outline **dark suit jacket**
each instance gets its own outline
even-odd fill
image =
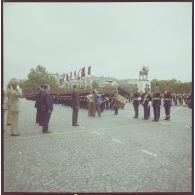
[[[35,107],[39,109],[40,109],[41,104],[43,100],[44,95],[44,91],[40,90],[42,91],[39,91],[36,98]]]
[[[80,106],[79,93],[77,91],[73,91],[72,94],[72,102],[71,106],[73,109],[77,107],[81,107]]]
[[[46,108],[46,112],[48,112],[48,110],[51,110],[52,112],[53,108],[53,100],[51,96],[50,96],[48,92],[44,92],[43,103],[44,106],[45,104]]]

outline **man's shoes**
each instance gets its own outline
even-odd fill
[[[152,121],[156,121],[154,118]]]
[[[74,124],[71,126],[80,126],[78,124]]]
[[[7,126],[10,126],[11,124],[12,123],[7,123]]]
[[[166,117],[164,120],[168,120]]]
[[[20,136],[20,134],[11,134],[11,136]]]
[[[43,133],[52,133],[49,131],[43,131]]]

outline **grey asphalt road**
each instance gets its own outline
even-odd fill
[[[41,129],[35,122],[36,111],[34,107],[34,102],[29,100],[21,99],[21,110],[19,121],[19,127],[21,136],[15,137],[10,136],[10,127],[5,126],[4,141],[4,191],[7,192],[107,192],[191,192],[192,174],[192,148],[191,109],[181,106],[173,106],[171,109],[172,114],[171,121],[164,121],[164,110],[161,106],[161,118],[159,122],[153,122],[152,117],[153,113],[151,108],[151,118],[147,121],[142,120],[143,114],[143,109],[140,105],[139,119],[133,119],[133,108],[131,104],[127,104],[124,110],[119,110],[119,116],[113,115],[114,111],[107,110],[103,112],[101,118],[96,117],[92,118],[87,116],[87,110],[79,110],[79,127],[71,127],[71,120],[72,113],[71,108],[59,105],[54,105],[54,110],[51,117],[49,128],[52,134],[42,134]]]

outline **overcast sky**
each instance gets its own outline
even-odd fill
[[[192,69],[192,2],[175,2],[171,3],[160,2],[132,3],[4,3],[4,24],[3,28],[4,36],[4,81],[6,85],[11,78],[26,79],[31,68],[35,68],[39,64],[44,65],[49,73],[57,73],[62,74],[77,70],[83,67],[92,66],[92,75],[99,76],[111,76],[120,79],[138,79],[138,73],[143,65],[149,66],[149,79],[170,79],[175,78],[182,81],[191,81]]]

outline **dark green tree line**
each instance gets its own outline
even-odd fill
[[[156,83],[158,83],[159,87],[161,92],[164,92],[165,87],[167,83],[169,84],[171,92],[174,93],[180,94],[187,93],[187,94],[191,92],[192,90],[192,82],[182,82],[175,79],[167,80],[161,80],[153,79],[151,82],[151,90],[154,91]]]
[[[42,65],[37,65],[37,66],[34,70],[34,68],[31,69],[29,74],[28,75],[28,79],[21,84],[21,86],[24,90],[27,89],[31,91],[31,92],[35,92],[37,89],[39,87],[44,84],[49,84],[51,88],[51,91],[55,91],[59,89],[56,79],[54,77],[49,75],[45,67],[41,66]]]

